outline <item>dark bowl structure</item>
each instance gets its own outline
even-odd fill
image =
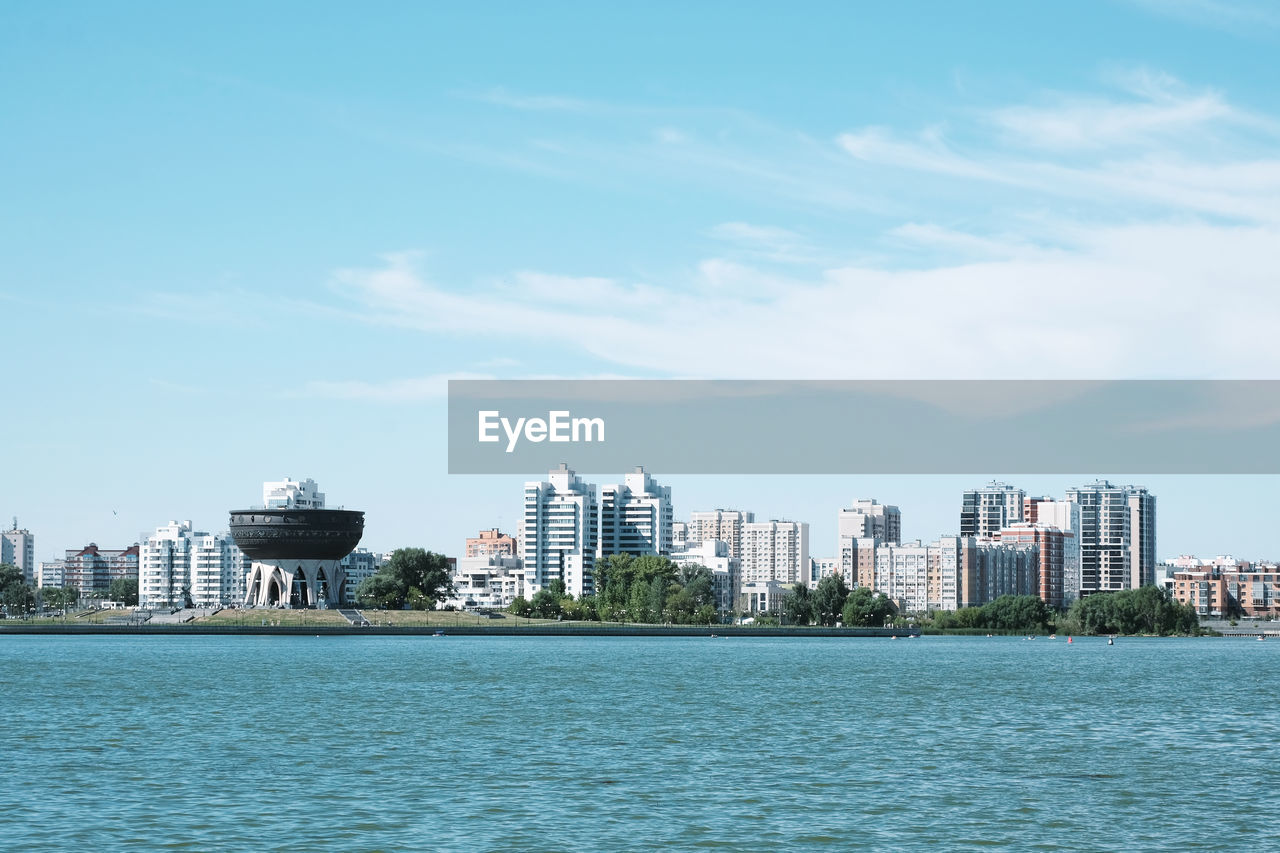
[[[271,561],[297,559],[324,559],[339,560],[351,552],[361,540],[364,524],[363,511],[327,509],[280,509],[236,509],[230,512],[230,532],[237,546],[252,560]]]

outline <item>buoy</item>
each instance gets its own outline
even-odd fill
[[[1071,644],[1073,642],[1072,637],[1069,636],[1067,642],[1069,644]]]

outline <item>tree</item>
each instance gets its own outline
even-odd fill
[[[786,595],[783,602],[783,614],[786,621],[793,625],[807,626],[813,622],[815,613],[813,597],[807,585],[798,582]]]
[[[75,587],[48,587],[41,589],[41,596],[46,606],[54,609],[67,610],[79,600],[79,590]]]
[[[34,608],[35,598],[34,591],[26,582],[25,577],[20,569],[10,564],[0,564],[0,602],[4,607],[9,615],[25,615],[29,609]]]
[[[533,616],[546,619],[554,619],[561,615],[561,597],[554,592],[550,584],[536,592],[530,602],[530,609]]]
[[[833,574],[823,578],[819,582],[813,596],[813,606],[814,616],[820,625],[831,627],[835,625],[837,620],[842,620],[844,608],[850,592],[841,575]]]
[[[135,607],[138,603],[138,580],[130,578],[116,578],[110,583],[108,595],[111,600],[120,602],[127,607]]]
[[[355,591],[355,597],[361,607],[380,609],[400,609],[403,605],[405,598],[405,592],[394,577],[381,572],[367,578],[358,585]]]
[[[872,627],[881,627],[896,614],[897,609],[893,602],[881,593],[873,593],[868,587],[859,587],[849,594],[842,612],[843,624],[847,627],[851,626]]]
[[[516,596],[506,610],[516,616],[527,617],[531,616],[531,609],[529,601],[522,596]]]
[[[363,606],[385,609],[400,609],[406,606],[420,610],[430,610],[455,593],[447,557],[443,555],[417,548],[403,548],[395,551],[378,573],[362,582],[356,589],[356,600]]]

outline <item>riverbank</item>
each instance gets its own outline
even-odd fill
[[[0,625],[0,635],[139,635],[296,636],[478,636],[533,637],[546,636],[705,637],[709,638],[778,637],[908,638],[919,633],[913,629],[722,626],[605,625],[595,623],[551,623],[516,625],[397,626],[377,625],[366,627],[327,625],[248,625],[193,622],[179,625],[45,624]]]

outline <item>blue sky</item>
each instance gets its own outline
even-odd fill
[[[587,4],[258,4],[10,3],[0,30],[0,251],[6,411],[0,512],[36,532],[39,560],[85,543],[122,544],[173,517],[221,530],[229,507],[257,502],[262,479],[314,476],[334,502],[367,510],[370,547],[421,545],[455,554],[475,528],[516,521],[520,481],[446,475],[443,393],[448,376],[794,378],[1277,378],[1280,352],[1273,344],[1280,262],[1280,12],[1265,4],[1216,0],[1057,3],[647,4],[627,10]],[[864,495],[901,505],[907,535],[929,537],[955,529],[960,489],[998,472],[963,478],[664,478],[675,487],[677,512],[731,505],[811,521],[815,555],[833,551],[836,508]],[[1160,551],[1280,557],[1274,477],[1143,478],[1160,498]],[[1056,493],[1101,471],[1074,478],[1015,478],[1031,493]]]

